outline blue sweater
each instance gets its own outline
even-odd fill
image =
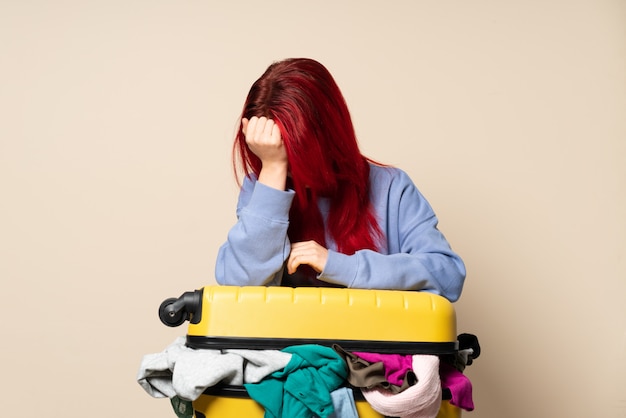
[[[397,168],[370,165],[370,196],[381,229],[386,239],[386,247],[377,252],[369,250],[361,250],[350,256],[337,252],[335,243],[327,237],[328,259],[325,268],[317,277],[321,282],[353,288],[408,290],[422,290],[441,295],[452,301],[456,301],[461,293],[466,273],[464,263],[452,249],[441,232],[437,228],[438,220],[431,207],[405,172]],[[220,247],[216,264],[216,281],[222,285],[280,285],[283,277],[284,264],[290,254],[290,242],[287,235],[290,207],[295,195],[293,190],[282,191],[266,186],[247,176],[242,185],[237,206],[237,222],[228,233],[227,241]],[[321,213],[325,218],[329,208],[329,201],[321,198],[318,203]]]

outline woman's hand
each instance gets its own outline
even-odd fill
[[[282,139],[280,130],[273,120],[265,117],[253,117],[249,120],[243,117],[242,122],[242,131],[245,136],[247,145],[254,154],[261,160],[262,166],[258,181],[269,186],[281,190],[285,189],[286,180],[288,169],[288,161],[286,151]]]
[[[304,242],[299,242],[291,244],[291,251],[287,263],[288,274],[293,274],[299,266],[305,264],[311,266],[317,273],[321,273],[325,268],[328,257],[328,250],[314,241],[308,241]]]

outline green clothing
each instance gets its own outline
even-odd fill
[[[265,409],[265,418],[309,418],[313,415],[322,418],[328,417],[334,410],[330,393],[343,385],[348,375],[348,370],[345,361],[330,347],[309,344],[289,347],[281,350],[292,354],[292,358],[285,368],[270,375],[258,383],[244,385],[250,397],[262,405]]]
[[[177,396],[175,396],[169,399],[173,408],[174,412],[178,418],[193,418],[194,414],[192,402],[181,398]]]

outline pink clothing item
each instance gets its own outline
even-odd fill
[[[407,372],[412,371],[413,355],[385,354],[362,352],[354,352],[353,354],[370,363],[382,362],[384,366],[385,376],[388,382],[393,385],[402,386]]]
[[[451,404],[468,411],[474,410],[474,405],[472,395],[472,386],[470,380],[453,366],[445,363],[440,363],[440,377],[442,387],[450,390],[452,396],[450,402]]]
[[[374,410],[383,415],[404,418],[436,418],[441,405],[442,389],[439,374],[439,357],[432,355],[413,355],[412,360],[412,368],[418,379],[418,383],[395,395],[390,392],[380,388],[362,389],[362,393],[367,401]]]

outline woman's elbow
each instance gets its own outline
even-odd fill
[[[445,287],[442,291],[442,296],[446,297],[450,302],[454,302],[458,301],[462,293],[466,276],[465,269],[463,265],[456,273],[449,276]]]

